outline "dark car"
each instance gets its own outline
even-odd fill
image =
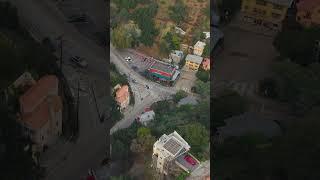
[[[88,66],[88,63],[82,58],[78,56],[74,56],[70,58],[70,61],[74,63],[80,67],[85,68]]]

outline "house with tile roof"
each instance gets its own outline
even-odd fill
[[[298,22],[305,27],[318,26],[320,25],[320,0],[300,0],[296,5],[297,11],[296,18],[297,22]]]
[[[53,75],[46,75],[39,80],[31,87],[19,98],[20,108],[20,113],[19,117],[18,122],[22,125],[24,134],[30,137],[32,141],[36,144],[38,148],[42,148],[49,145],[53,144],[57,138],[62,132],[62,109],[63,107],[61,98],[58,94],[59,85],[59,81],[57,77]]]
[[[116,91],[116,98],[115,96],[116,101],[120,107],[120,109],[121,111],[128,107],[130,102],[130,98],[129,87],[128,85],[122,85],[124,86],[120,86]]]

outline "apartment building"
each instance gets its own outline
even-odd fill
[[[158,172],[162,174],[167,175],[169,174],[171,169],[180,168],[185,171],[189,173],[196,169],[199,166],[200,162],[194,157],[190,154],[187,152],[190,150],[190,146],[175,130],[174,132],[168,135],[164,134],[154,143],[153,149],[153,153],[152,157],[153,161],[153,166],[157,171]],[[188,162],[188,158],[192,159],[194,163],[190,164],[190,162]]]
[[[62,132],[62,101],[58,93],[59,86],[59,82],[57,77],[53,75],[48,75],[43,77],[39,80],[31,87],[19,98],[20,108],[20,113],[18,121],[22,126],[25,135],[30,137],[32,141],[36,144],[39,149],[54,143],[58,136],[60,136]]]
[[[203,58],[199,56],[195,55],[187,54],[189,55],[187,55],[185,60],[186,60],[185,66],[190,70],[197,71],[199,68],[202,62]]]
[[[203,54],[203,51],[206,45],[206,43],[200,41],[196,41],[198,42],[194,45],[193,50],[193,54],[200,56]]]
[[[294,0],[242,0],[241,13],[242,11],[242,19],[246,22],[251,23],[257,25],[263,26],[269,29],[274,30],[280,30],[282,26],[282,22],[285,18],[286,17],[288,8],[290,7],[293,1]]]
[[[296,18],[297,22],[298,22],[305,27],[318,26],[320,25],[320,0],[301,0],[296,4],[297,10]]]

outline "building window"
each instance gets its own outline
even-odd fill
[[[257,5],[266,6],[267,5],[266,1],[262,0],[257,0],[256,3]]]
[[[297,19],[299,22],[301,20],[300,16],[298,16]]]
[[[273,4],[273,8],[277,10],[283,10],[283,6],[275,4]]]
[[[41,140],[43,141],[44,140],[44,136],[41,136]]]
[[[281,15],[276,13],[272,13],[272,17],[276,19],[281,17]]]
[[[58,122],[56,122],[56,127],[58,127]]]

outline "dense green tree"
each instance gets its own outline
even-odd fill
[[[225,123],[222,121],[233,116],[239,115],[243,113],[247,110],[248,104],[247,100],[243,97],[238,94],[237,92],[229,90],[227,90],[217,97],[213,98],[213,119],[214,119],[213,123],[213,127],[221,126]]]
[[[177,0],[175,4],[174,5],[174,6],[169,7],[169,14],[170,18],[174,21],[179,25],[184,21],[186,20],[187,16],[186,17],[187,11],[187,7],[182,0]]]
[[[290,60],[301,65],[306,65],[310,64],[315,61],[314,56],[314,49],[316,44],[316,40],[320,40],[320,29],[316,28],[311,28],[307,29],[303,29],[305,30],[297,29],[285,29],[278,33],[274,40],[274,45],[279,52],[280,52],[281,56],[290,58]]]
[[[245,179],[251,179],[249,180],[272,178],[270,179],[279,180],[319,179],[318,169],[320,160],[319,151],[319,145],[318,140],[320,136],[318,129],[320,127],[319,116],[319,106],[310,111],[305,117],[292,121],[288,124],[284,135],[269,140],[258,134],[250,134],[240,137],[234,137],[226,139],[223,143],[215,147],[215,172],[218,180],[222,180],[227,177],[232,180]]]
[[[181,40],[181,38],[175,33],[168,32],[164,37],[163,39],[167,42],[169,47],[170,51],[173,50],[181,49],[180,48]]]
[[[131,47],[133,41],[133,37],[129,36],[128,32],[123,28],[124,27],[119,26],[115,28],[114,28],[111,33],[111,41],[114,46],[121,49],[123,48],[127,48]]]
[[[192,124],[188,124],[178,127],[178,128],[177,132],[186,140],[191,147],[191,153],[194,153],[195,156],[200,159],[203,160],[207,158],[209,158],[204,156],[203,152],[208,148],[209,144],[209,133],[207,129],[202,125],[199,123],[190,123]]]
[[[177,91],[178,92],[174,95],[173,96],[173,101],[177,103],[182,99],[186,97],[187,97],[187,93],[185,91],[181,90]]]
[[[201,67],[200,67],[196,74],[196,77],[201,81],[206,83],[207,82],[210,80],[210,71],[207,71],[205,70]]]
[[[202,56],[205,57],[210,58],[210,44],[207,43],[205,47],[204,48]]]
[[[132,152],[141,153],[143,153],[151,151],[154,143],[156,140],[154,136],[152,136],[150,128],[142,127],[138,129],[137,134],[137,138],[132,140],[130,148]]]
[[[306,67],[301,66],[291,62],[280,62],[274,64],[272,68],[276,74],[278,78],[278,82],[277,93],[279,95],[279,99],[286,102],[288,102],[292,105],[294,113],[303,113],[307,111],[313,107],[319,105],[320,101],[320,87],[319,82],[320,74],[319,72],[320,68],[320,64],[311,64]]]
[[[196,83],[196,92],[202,96],[203,97],[209,97],[210,95],[210,82],[208,81],[209,82],[204,82],[200,80],[197,80]]]

